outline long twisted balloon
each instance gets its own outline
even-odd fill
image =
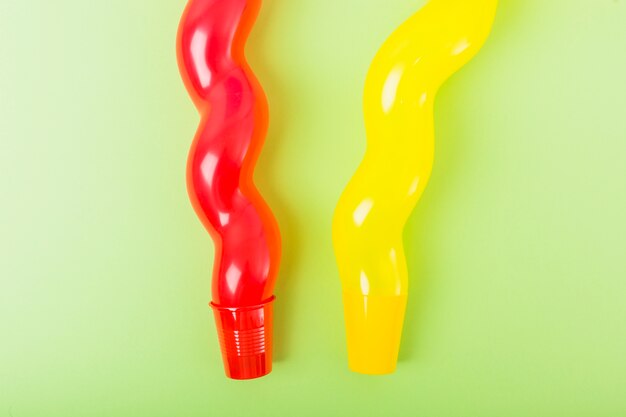
[[[369,374],[393,373],[397,361],[408,289],[408,276],[402,237],[404,225],[426,186],[432,169],[434,154],[433,108],[436,93],[443,82],[475,55],[487,39],[497,9],[497,0],[432,0],[394,32],[384,44],[373,61],[366,80],[364,100],[364,111],[368,141],[365,157],[343,194],[336,209],[333,225],[333,239],[342,283],[350,369],[354,371]]]
[[[237,379],[247,379],[261,376],[271,372],[271,342],[273,289],[278,270],[280,254],[280,238],[277,223],[253,183],[253,170],[267,131],[268,119],[267,101],[262,89],[245,60],[244,47],[261,5],[261,0],[190,0],[181,21],[178,38],[178,62],[184,82],[201,116],[201,122],[189,154],[187,178],[189,195],[199,217],[212,236],[216,247],[213,284],[213,306],[227,376]]]

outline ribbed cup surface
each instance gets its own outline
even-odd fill
[[[272,366],[272,346],[273,314],[272,307],[274,298],[259,306],[236,308],[226,308],[212,304],[226,375],[234,379],[251,379],[261,377],[271,372]]]

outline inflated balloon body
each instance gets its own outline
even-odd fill
[[[180,23],[177,48],[179,65],[184,82],[201,116],[201,122],[189,153],[187,179],[188,191],[195,210],[214,240],[216,249],[211,305],[214,311],[226,374],[233,379],[248,379],[263,376],[272,370],[272,315],[273,289],[278,270],[280,254],[280,238],[277,223],[253,183],[253,170],[267,131],[268,119],[267,99],[245,60],[244,46],[260,8],[260,0],[190,0]]]
[[[364,112],[368,142],[364,159],[343,194],[336,209],[333,225],[333,238],[342,284],[350,370],[367,374],[383,374],[395,371],[401,336],[408,289],[408,275],[402,239],[404,225],[426,186],[432,169],[434,154],[433,108],[436,93],[445,80],[472,58],[485,42],[490,32],[497,6],[497,0],[432,0],[393,33],[377,54],[367,75],[364,98]]]

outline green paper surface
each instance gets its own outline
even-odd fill
[[[209,303],[213,245],[189,205],[185,187],[185,162],[199,118],[179,78],[175,55],[175,36],[184,1],[111,0],[1,1],[0,11],[0,417],[251,416],[620,417],[626,415],[626,4],[623,0],[502,0],[492,36],[478,57],[442,87],[436,103],[436,165],[429,187],[404,232],[412,284],[398,370],[393,376],[369,377],[348,372],[340,285],[331,244],[331,218],[338,198],[366,149],[361,104],[366,69],[385,38],[424,2],[405,0],[266,0],[248,47],[249,60],[269,96],[272,126],[256,174],[257,183],[278,217],[284,240],[284,258],[276,291],[274,372],[266,378],[241,383],[225,379]]]

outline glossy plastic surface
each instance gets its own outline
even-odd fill
[[[273,327],[273,300],[259,306],[228,308],[213,306],[215,321],[226,374],[229,378],[241,380],[257,378],[269,374],[272,369],[272,347],[271,338]]]
[[[201,122],[190,151],[188,162],[187,182],[190,199],[197,214],[213,238],[216,250],[212,291],[214,308],[241,308],[265,304],[271,301],[280,259],[280,239],[278,227],[274,217],[253,183],[253,171],[266,134],[268,123],[268,110],[267,101],[262,89],[245,60],[244,47],[261,5],[261,0],[190,0],[180,23],[177,46],[179,67],[187,89],[201,116]]]
[[[497,0],[432,0],[393,33],[377,54],[367,75],[364,99],[364,112],[368,142],[365,157],[343,194],[336,209],[333,225],[333,239],[345,298],[361,297],[359,302],[344,303],[348,331],[348,347],[351,370],[364,373],[388,373],[394,370],[401,337],[384,337],[377,323],[388,322],[390,327],[401,333],[405,299],[408,289],[408,276],[402,237],[404,225],[426,187],[433,165],[434,147],[433,107],[436,93],[445,80],[472,58],[486,41],[491,29],[497,6]],[[398,304],[392,309],[368,310],[368,298],[371,305]],[[396,302],[382,301],[388,297],[396,297]]]

